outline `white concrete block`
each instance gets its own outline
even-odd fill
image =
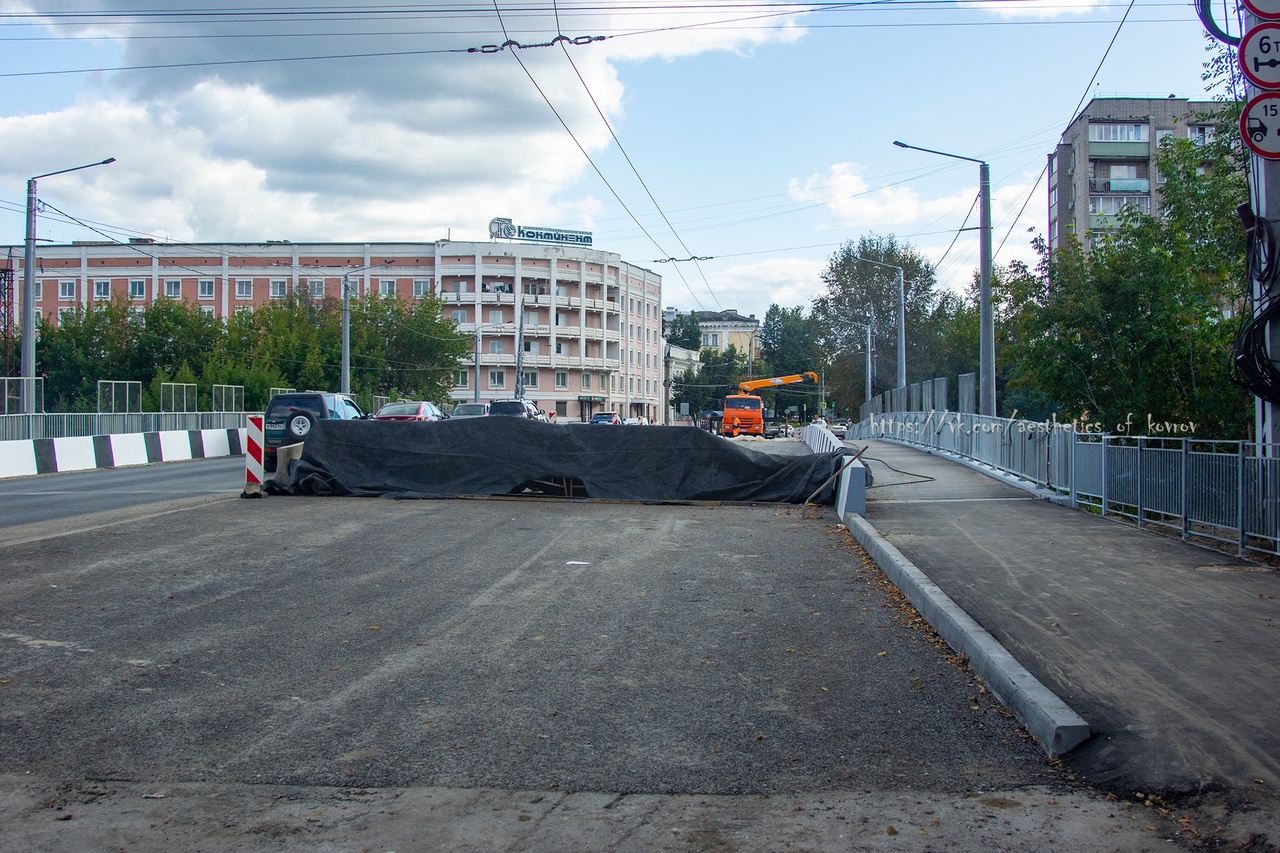
[[[0,478],[36,475],[37,471],[33,441],[28,440],[6,440],[0,442]]]

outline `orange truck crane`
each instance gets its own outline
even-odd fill
[[[750,392],[766,388],[795,384],[816,385],[820,380],[815,372],[804,372],[799,374],[763,379],[745,381],[739,384],[738,389],[740,393],[727,396],[724,400],[723,409],[722,434],[729,436],[746,435],[764,435],[763,411],[763,399]]]

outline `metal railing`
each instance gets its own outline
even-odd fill
[[[18,414],[0,415],[0,440],[21,440],[151,432],[242,428],[245,424],[246,412],[185,412],[175,413],[135,412],[131,413],[81,413],[24,415]]]
[[[1078,433],[1071,424],[1006,419],[952,412],[902,412],[872,416],[848,430],[847,439],[887,439],[955,454],[1069,497],[1072,506],[1128,519],[1141,527],[1157,527],[1179,534],[1183,540],[1205,539],[1234,546],[1238,555],[1253,552],[1280,556],[1280,459],[1249,455],[1249,442]]]

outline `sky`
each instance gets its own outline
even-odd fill
[[[115,163],[40,179],[39,238],[56,242],[142,237],[197,242],[487,240],[489,220],[590,231],[596,248],[663,275],[664,305],[682,310],[735,310],[762,319],[771,304],[806,308],[823,290],[821,273],[842,243],[890,234],[936,263],[939,287],[963,291],[978,269],[977,164],[893,146],[894,141],[990,162],[996,265],[1036,260],[1031,238],[1046,231],[1045,163],[1062,132],[1091,96],[1210,98],[1200,78],[1209,43],[1190,3],[1072,0],[872,0],[854,3],[628,0],[443,0],[391,5],[362,0],[291,2],[175,0],[162,11],[140,0],[0,0],[0,246],[22,247],[26,178],[115,157]]]

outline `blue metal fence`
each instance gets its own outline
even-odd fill
[[[868,417],[846,433],[849,439],[889,439],[954,454],[1069,497],[1072,506],[1127,518],[1141,527],[1154,526],[1171,530],[1188,540],[1196,538],[1234,545],[1239,554],[1250,552],[1280,555],[1280,459],[1249,455],[1249,442],[1106,435],[1077,432],[1072,424],[1015,420],[952,412],[899,412]]]
[[[244,428],[247,412],[201,412],[173,413],[135,412],[131,413],[85,413],[24,415],[20,414],[0,415],[0,440],[17,440],[167,431]]]

